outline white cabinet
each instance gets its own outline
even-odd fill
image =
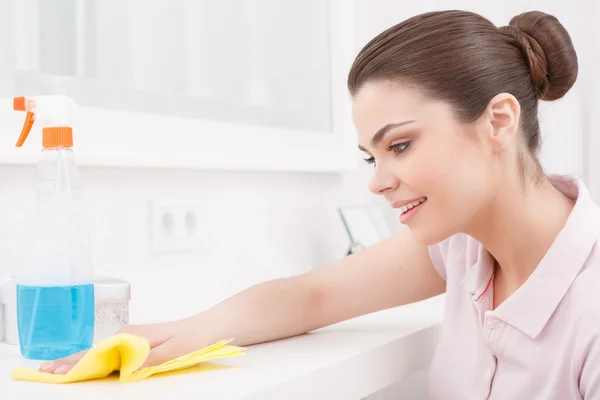
[[[128,166],[333,171],[355,166],[354,141],[346,83],[346,76],[355,54],[353,2],[338,0],[218,0],[0,0],[0,96],[7,102],[13,95],[68,94],[84,108],[76,135],[79,158],[83,164]],[[0,126],[0,162],[19,162],[33,157],[33,150],[6,150],[20,116],[10,115],[3,104],[0,114],[11,126]]]

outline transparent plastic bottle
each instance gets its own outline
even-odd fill
[[[38,185],[35,214],[32,225],[21,242],[17,275],[17,319],[21,352],[24,357],[39,360],[54,360],[90,348],[93,342],[94,322],[94,290],[90,251],[90,242],[79,172],[72,149],[73,137],[70,120],[77,107],[70,98],[63,96],[41,96],[15,99],[15,109],[29,112],[25,125],[17,146],[23,144],[35,119],[43,124],[43,147],[38,164]]]

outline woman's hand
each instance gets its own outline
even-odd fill
[[[150,344],[151,350],[149,355],[141,368],[153,366],[161,364],[165,362],[199,349],[205,345],[194,339],[196,338],[193,325],[189,319],[184,321],[179,321],[142,325],[128,325],[123,327],[118,333],[126,333],[144,337],[148,339]],[[65,374],[85,355],[86,351],[83,351],[62,359],[43,363],[40,368],[40,371],[50,373],[61,374]]]

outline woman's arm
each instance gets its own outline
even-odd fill
[[[122,331],[147,337],[153,347],[145,366],[157,365],[226,338],[234,338],[234,344],[244,346],[299,335],[324,326],[372,312],[422,300],[444,292],[445,283],[433,266],[426,247],[415,242],[407,229],[396,235],[360,252],[303,275],[270,281],[256,285],[229,298],[217,305],[185,320],[160,324],[127,326]],[[45,371],[65,372],[80,358],[80,354],[41,368]]]
[[[324,267],[300,276],[269,281],[252,287],[197,315],[183,321],[189,336],[193,331],[201,346],[227,338],[234,338],[234,344],[244,346],[298,335],[338,322],[365,314],[425,299],[444,292],[445,282],[433,267],[426,247],[415,242],[407,229],[373,246]],[[171,358],[173,354],[181,355],[185,351],[173,349],[164,349],[151,364],[163,362]]]

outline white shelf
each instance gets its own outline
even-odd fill
[[[351,102],[346,86],[347,73],[355,56],[353,3],[342,0],[316,1],[291,3],[289,11],[274,0],[253,0],[241,3],[230,0],[216,3],[206,0],[172,0],[76,1],[73,9],[52,9],[42,14],[39,2],[31,0],[11,0],[5,18],[1,18],[14,39],[0,38],[0,49],[14,49],[14,57],[0,59],[0,97],[0,164],[7,165],[30,165],[36,161],[40,140],[34,133],[25,149],[13,149],[13,143],[21,129],[15,121],[25,118],[12,111],[9,96],[52,94],[67,94],[83,107],[75,135],[77,157],[81,166],[220,170],[285,171],[336,173],[357,168],[358,155],[351,117]],[[228,16],[232,31],[223,30],[223,20],[206,20],[206,16],[222,15]],[[47,24],[67,18],[77,22],[59,29]],[[162,37],[159,33],[174,27],[174,38]],[[60,39],[72,30],[76,36],[73,41]],[[29,28],[24,35],[20,22],[25,20]],[[49,48],[61,53],[48,58]],[[309,23],[299,17],[311,15]],[[112,18],[119,9],[119,18]]]

